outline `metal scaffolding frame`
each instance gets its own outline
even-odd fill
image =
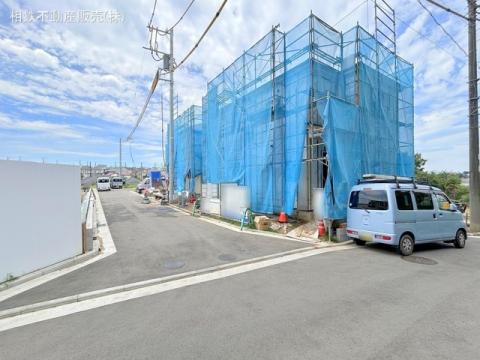
[[[250,187],[253,208],[260,212],[273,212],[297,210],[313,211],[312,188],[324,187],[328,165],[328,156],[323,138],[324,125],[322,115],[329,98],[338,98],[365,109],[366,119],[395,116],[398,120],[398,134],[394,137],[401,149],[400,138],[407,139],[403,145],[406,153],[398,155],[399,161],[413,152],[413,77],[412,66],[396,55],[394,12],[393,15],[393,41],[390,48],[377,40],[386,31],[377,26],[374,37],[358,25],[345,33],[337,31],[313,14],[285,34],[275,27],[216,77],[208,83],[207,94],[202,100],[203,110],[202,126],[203,152],[202,170],[205,183],[235,183]],[[304,171],[307,191],[305,203],[300,204],[301,172]],[[388,21],[376,16],[376,24],[388,25]],[[385,6],[375,5],[376,11],[385,13]],[[377,135],[382,136],[380,127]],[[372,90],[377,95],[371,96]]]

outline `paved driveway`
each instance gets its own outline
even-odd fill
[[[155,203],[148,205],[142,204],[142,198],[132,191],[125,189],[99,193],[114,242],[117,248],[117,253],[90,265],[11,298],[0,304],[0,310],[32,303],[109,287],[185,272],[304,247],[309,244],[275,238],[235,232],[206,222],[167,207],[162,207]]]

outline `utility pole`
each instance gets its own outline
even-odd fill
[[[480,185],[479,162],[479,138],[478,117],[477,60],[476,37],[476,13],[477,7],[476,0],[467,0],[468,4],[468,43],[469,65],[469,161],[470,175],[469,179],[470,201],[470,232],[480,232]]]
[[[150,96],[153,94],[158,80],[169,82],[169,95],[170,113],[169,130],[167,135],[169,140],[168,158],[169,160],[169,175],[168,198],[171,203],[173,200],[173,185],[174,163],[174,132],[173,128],[174,120],[174,79],[175,61],[173,55],[174,50],[173,31],[173,27],[164,31],[151,25],[152,19],[147,27],[150,32],[150,42],[149,47],[142,47],[150,52],[154,60],[162,63],[159,67],[150,92]],[[158,35],[165,36],[169,36],[169,52],[167,53],[159,50],[157,40],[156,41]],[[164,78],[160,75],[169,73],[169,79]],[[148,98],[143,111],[145,110],[149,100]],[[162,122],[163,120],[163,102],[162,104]]]
[[[170,31],[170,52],[169,59],[170,89],[169,93],[170,101],[170,107],[169,146],[169,183],[168,187],[169,199],[169,203],[173,202],[173,194],[174,164],[174,94],[174,69],[173,46],[173,27]]]
[[[122,140],[120,137],[119,142],[119,175],[121,178],[122,174]]]
[[[457,12],[434,0],[426,0],[430,3],[450,13],[467,21],[468,23],[468,64],[469,70],[468,75],[469,97],[469,170],[470,216],[470,232],[480,232],[480,184],[479,161],[479,139],[478,106],[478,88],[477,67],[476,30],[476,11],[478,7],[476,0],[467,0],[468,8],[468,15],[466,16]]]

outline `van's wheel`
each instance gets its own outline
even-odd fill
[[[455,247],[458,248],[464,248],[466,243],[466,236],[464,230],[459,229],[456,234],[456,236],[454,242],[453,242]]]
[[[354,239],[355,243],[360,246],[362,246],[366,244],[366,241],[358,239]]]
[[[404,234],[400,239],[398,247],[398,250],[402,256],[408,256],[412,254],[414,249],[414,241],[411,235],[407,234]]]

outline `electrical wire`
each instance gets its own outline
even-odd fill
[[[219,16],[228,0],[223,0],[223,1],[221,5],[212,19],[202,34],[197,42],[193,47],[187,54],[180,62],[179,64],[174,67],[174,70],[178,68],[184,64],[185,62],[198,47],[200,43],[208,32],[216,20]]]
[[[174,25],[170,27],[168,31],[170,31],[176,27],[179,24],[195,1],[196,0],[191,0],[191,1],[184,12],[179,19]]]
[[[154,3],[154,5],[150,20],[148,26],[149,28],[152,24],[152,23],[154,16],[156,8],[157,2],[157,0],[155,0]]]
[[[191,0],[189,4],[181,16],[174,25],[169,28],[168,30],[164,31],[160,31],[152,26],[152,24],[155,13],[157,2],[157,0],[155,0],[153,9],[150,20],[147,26],[149,30],[150,34],[149,41],[151,55],[154,61],[161,61],[163,57],[157,54],[158,46],[158,36],[165,36],[169,34],[182,20],[189,10],[195,1],[196,0]]]
[[[164,117],[163,92],[163,88],[162,86],[160,91],[161,93],[161,120],[162,128],[161,126],[162,138],[162,155],[163,165],[164,167],[166,163],[165,159],[165,155],[164,136],[165,138],[164,131]]]
[[[345,19],[349,16],[351,15],[362,6],[370,0],[364,0],[352,10],[344,16],[332,26],[335,27]]]
[[[147,107],[154,92],[156,88],[160,75],[160,73],[158,69],[152,82],[152,83],[148,96],[140,114],[139,115],[135,124],[133,128],[128,136],[126,140],[129,141],[131,140],[134,133],[140,124],[142,120]]]
[[[133,128],[127,138],[127,141],[131,141],[133,135],[136,130],[140,124],[143,118],[145,112],[152,96],[156,88],[158,81],[160,77],[160,71],[161,70],[157,69],[148,95],[144,105],[141,112],[138,117],[136,122]],[[206,28],[195,45],[187,54],[178,65],[176,65],[172,71],[176,69],[182,65],[191,55],[194,52],[219,16],[228,0],[223,0],[223,2]],[[152,20],[154,15],[156,4],[155,0],[154,8],[152,14]],[[193,2],[193,0],[184,13],[185,14]]]
[[[461,46],[447,31],[435,17],[431,11],[419,0],[416,1],[422,6],[422,8],[426,11],[427,11],[430,16],[434,21],[450,39],[453,43],[454,42],[457,47],[467,56],[468,56],[468,54]]]
[[[129,150],[132,162],[133,167],[135,167],[135,164],[132,152],[131,143],[130,141],[129,144]]]
[[[448,12],[464,19],[468,21],[469,20],[469,16],[468,15],[464,15],[458,12],[453,10],[441,3],[437,1],[431,0],[425,0],[432,4]],[[467,4],[467,8],[468,10],[468,6]]]
[[[445,48],[441,46],[440,46],[434,41],[424,34],[410,25],[409,23],[405,21],[396,14],[396,19],[397,19],[401,22],[408,28],[416,33],[421,37],[433,44],[435,47],[449,55],[453,58],[460,61],[465,61],[465,59],[457,56],[452,53]]]

